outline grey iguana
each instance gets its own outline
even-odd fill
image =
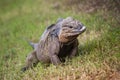
[[[23,68],[21,69],[24,71],[30,67],[34,66],[34,64],[37,64],[39,62],[47,63],[51,63],[55,65],[57,65],[61,63],[62,59],[66,58],[66,57],[70,58],[74,57],[77,53],[78,49],[78,42],[77,37],[86,30],[86,28],[80,21],[76,20],[71,17],[68,17],[64,19],[58,19],[56,23],[51,25],[48,27],[47,28],[42,35],[38,43],[35,44],[31,43],[30,43],[34,49],[27,57],[26,60],[26,66]]]

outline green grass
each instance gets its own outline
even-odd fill
[[[14,2],[14,0],[12,0],[13,2],[9,2],[10,4],[8,4],[5,8],[3,4],[2,6],[1,4],[0,14],[0,65],[0,80],[53,80],[92,80],[90,79],[97,80],[111,80],[109,79],[116,80],[114,79],[119,80],[120,78],[120,27],[112,16],[109,14],[105,17],[105,12],[101,11],[90,14],[82,12],[77,13],[71,10],[67,10],[62,7],[58,10],[52,8],[55,2],[54,0],[50,1],[38,0],[33,1],[25,0],[27,1],[21,0],[17,0],[19,1],[14,3]],[[23,66],[25,64],[25,60],[26,56],[32,49],[27,43],[24,39],[25,38],[34,42],[40,41],[39,40],[39,39],[46,26],[47,26],[53,23],[57,20],[57,18],[61,17],[66,18],[64,17],[71,16],[81,21],[87,28],[86,32],[78,37],[80,43],[79,48],[79,55],[71,60],[66,62],[64,66],[57,66],[57,67],[51,64],[48,68],[43,64],[39,63],[36,68],[26,71],[28,72],[22,73],[20,70]],[[7,3],[8,3],[8,1],[9,0],[5,0],[0,4]]]

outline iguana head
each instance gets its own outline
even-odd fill
[[[86,28],[80,21],[76,20],[71,17],[67,17],[67,18],[62,20],[61,23],[61,28],[58,35],[59,41],[65,43],[75,40],[78,36],[86,30]]]

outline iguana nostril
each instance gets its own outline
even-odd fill
[[[78,29],[79,31],[82,27],[80,24],[78,27]]]

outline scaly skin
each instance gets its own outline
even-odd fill
[[[77,38],[80,34],[84,32],[86,28],[77,20],[72,19],[74,18],[68,17],[64,19],[60,19],[55,23],[57,24],[53,24],[48,27],[47,28],[44,32],[42,36],[41,37],[39,42],[35,44],[32,43],[32,45],[34,49],[34,51],[29,54],[29,57],[28,55],[26,61],[26,65],[22,70],[24,71],[30,67],[34,66],[33,65],[33,64],[37,64],[39,62],[47,63],[51,63],[55,65],[59,65],[63,59],[67,57],[71,58],[75,56],[77,54],[78,50],[78,42]]]

